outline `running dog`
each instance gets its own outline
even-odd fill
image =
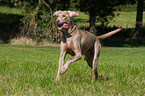
[[[60,46],[60,51],[59,66],[57,75],[56,80],[57,82],[60,78],[60,75],[66,72],[66,71],[71,63],[82,58],[80,57],[83,55],[85,55],[85,59],[90,67],[91,67],[93,71],[92,74],[93,81],[93,79],[97,78],[98,74],[97,68],[99,55],[101,50],[101,45],[99,40],[102,39],[104,39],[111,36],[116,33],[120,31],[122,29],[118,29],[110,32],[106,34],[100,36],[96,36],[93,34],[87,31],[83,31],[77,28],[77,26],[73,23],[72,19],[74,16],[78,16],[79,14],[75,12],[71,11],[56,11],[53,15],[53,16],[57,16],[56,23],[58,27],[58,31],[59,29],[62,33],[62,40]],[[73,56],[74,57],[70,58],[64,65],[64,61],[66,54],[69,54]]]

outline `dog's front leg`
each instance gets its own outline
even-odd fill
[[[77,60],[81,59],[81,51],[80,42],[78,41],[77,40],[74,44],[74,49],[75,47],[74,53],[75,51],[75,56],[69,59],[66,63],[61,70],[61,74],[65,73],[68,68],[69,65],[73,62]]]
[[[66,47],[63,43],[61,43],[60,50],[61,51],[59,61],[59,66],[57,75],[56,80],[57,81],[59,81],[62,68],[63,68],[64,61],[66,53],[66,49],[65,51]]]
[[[61,53],[59,60],[59,66],[57,75],[56,80],[57,81],[59,81],[62,68],[63,68],[64,60],[66,52],[62,52],[64,53]]]
[[[65,73],[67,70],[69,65],[73,62],[77,60],[81,59],[81,54],[79,53],[77,53],[73,58],[69,59],[66,63],[62,68],[61,70],[61,74]]]

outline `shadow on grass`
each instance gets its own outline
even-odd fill
[[[101,75],[98,76],[97,81],[108,81],[110,79],[109,76],[105,76],[101,74]]]
[[[66,80],[66,76],[63,76],[62,74],[61,78],[62,82],[70,83],[68,82],[76,83],[76,84],[81,82],[84,83],[82,82],[87,83],[92,83],[92,75],[89,74],[84,76],[83,74],[82,76],[82,74],[78,76],[79,75],[71,74],[67,74],[67,75],[68,76]],[[101,74],[97,77],[98,78],[94,80],[94,84],[96,82],[108,81],[111,80],[111,77],[110,77],[106,75]]]

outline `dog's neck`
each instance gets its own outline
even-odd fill
[[[70,28],[68,29],[68,33],[72,34],[71,33],[76,29],[76,24],[75,26],[72,20],[70,22]]]
[[[67,32],[62,31],[62,35],[61,40],[62,38],[63,43],[66,43],[68,37],[69,38],[72,36]]]
[[[61,30],[62,34],[62,39],[63,43],[65,43],[67,39],[67,38],[71,37],[71,33],[76,29],[76,25],[74,25],[74,24],[71,20],[70,27],[69,29],[65,29]]]
[[[76,29],[76,25],[73,24],[73,28],[71,25],[72,29],[71,27],[68,31],[68,33],[72,34],[71,33]]]

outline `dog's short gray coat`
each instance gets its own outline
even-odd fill
[[[112,35],[120,31],[122,29],[118,29],[108,33],[100,36],[96,36],[93,34],[87,31],[83,31],[77,28],[76,25],[73,24],[72,17],[77,16],[78,16],[78,13],[70,11],[56,11],[54,14],[54,16],[57,16],[56,23],[58,26],[58,30],[59,28],[62,33],[62,40],[60,46],[60,52],[61,50],[59,61],[59,66],[57,75],[56,80],[57,82],[60,78],[60,75],[66,72],[66,71],[71,63],[82,58],[80,57],[83,55],[85,55],[85,59],[90,67],[91,67],[93,71],[92,74],[92,80],[98,76],[97,66],[98,62],[98,58],[101,50],[101,45],[99,39],[104,39],[111,36]],[[70,58],[64,65],[64,60],[67,53],[73,56],[74,57]]]

